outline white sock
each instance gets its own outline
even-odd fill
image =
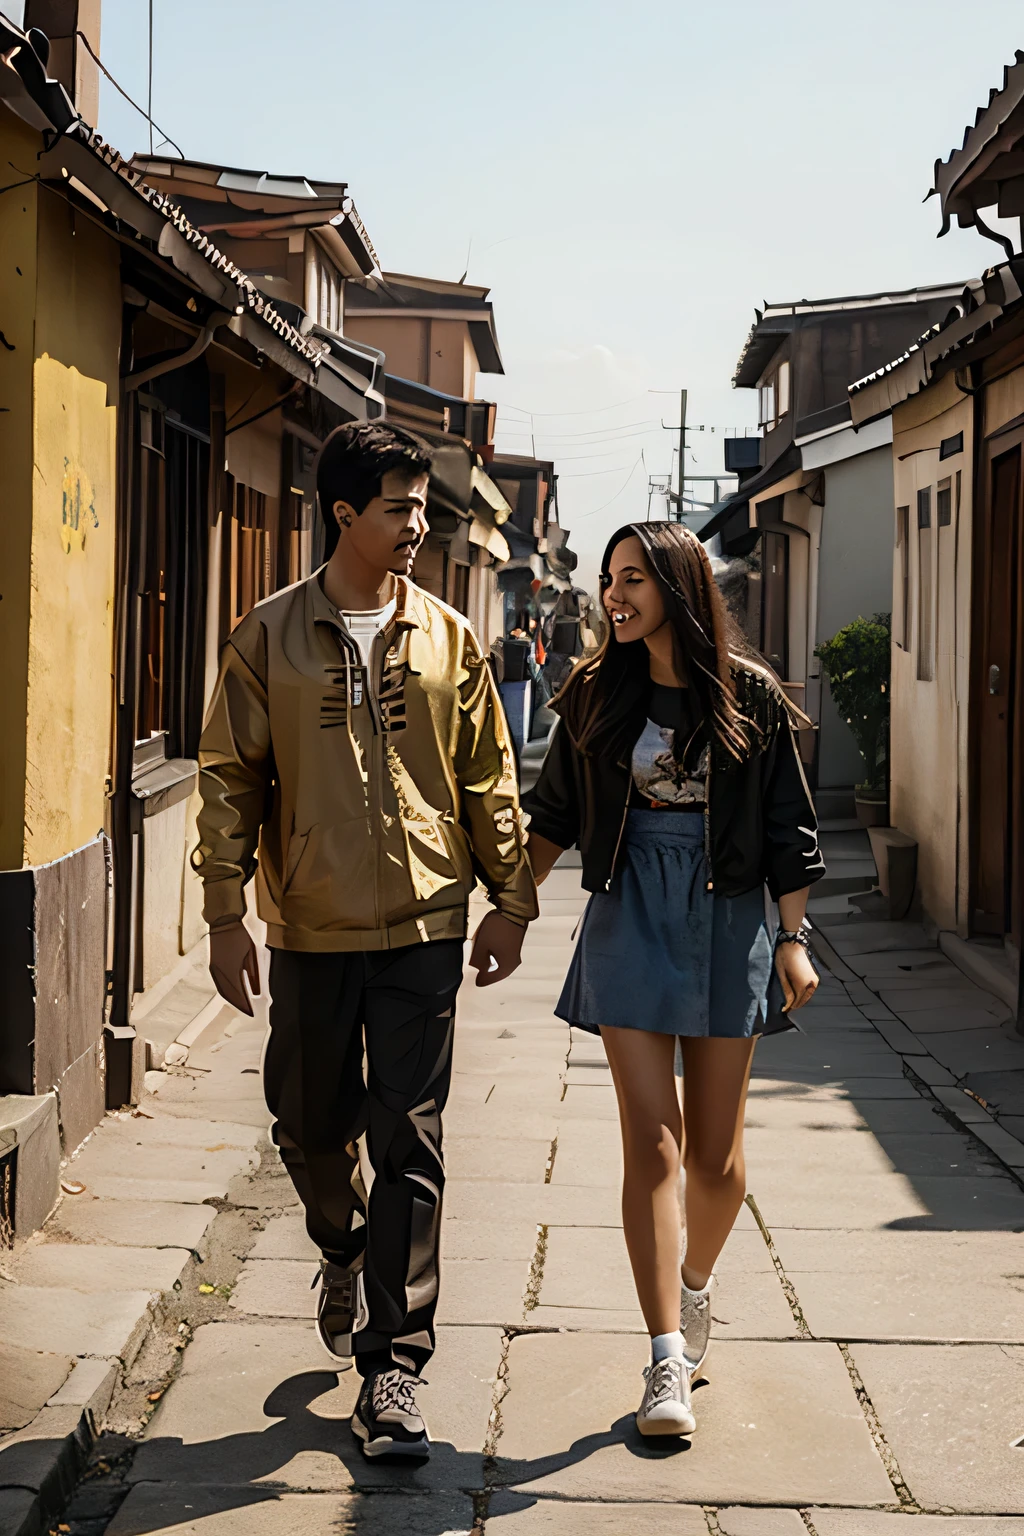
[[[668,1358],[683,1359],[683,1334],[678,1330],[651,1337],[652,1360],[654,1364]]]
[[[692,1290],[686,1284],[685,1280],[681,1280],[681,1286],[683,1291],[692,1296],[702,1296],[707,1294],[714,1276],[710,1276],[704,1287],[698,1290]]]

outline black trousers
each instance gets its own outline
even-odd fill
[[[349,1266],[361,1260],[370,1323],[355,1336],[356,1366],[364,1374],[397,1361],[420,1372],[434,1350],[441,1206],[444,1186],[441,1116],[449,1091],[455,998],[462,978],[462,941],[446,940],[379,952],[307,953],[273,949],[270,973],[270,1031],[263,1067],[265,1097],[276,1122],[273,1135],[305,1210],[308,1234],[329,1260]],[[362,1167],[357,1143],[364,1134],[366,1154]]]

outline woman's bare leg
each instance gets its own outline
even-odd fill
[[[640,1304],[651,1337],[679,1330],[680,1300],[680,1216],[678,1198],[682,1121],[674,1071],[675,1037],[636,1029],[606,1027],[601,1030],[618,1101],[624,1160],[622,1209],[625,1238]]]
[[[701,1290],[706,1285],[741,1207],[746,1190],[743,1139],[746,1098],[755,1042],[749,1039],[685,1038],[681,1041],[684,1075],[683,1098],[686,1242],[682,1271],[683,1282],[692,1290]]]

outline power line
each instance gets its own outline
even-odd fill
[[[498,402],[503,408],[519,411],[524,415],[545,418],[586,415],[592,415],[611,410],[619,409],[645,397],[642,395],[638,395],[609,406],[576,411],[543,413],[538,411],[532,411],[508,402]]]
[[[614,503],[627,487],[637,468],[643,461],[642,453],[634,463],[618,491],[607,501],[597,508],[573,518],[574,523],[598,514]]]

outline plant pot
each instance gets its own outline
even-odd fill
[[[887,827],[889,823],[889,804],[887,799],[881,799],[863,798],[855,793],[855,811],[857,818],[864,828],[877,827]]]

